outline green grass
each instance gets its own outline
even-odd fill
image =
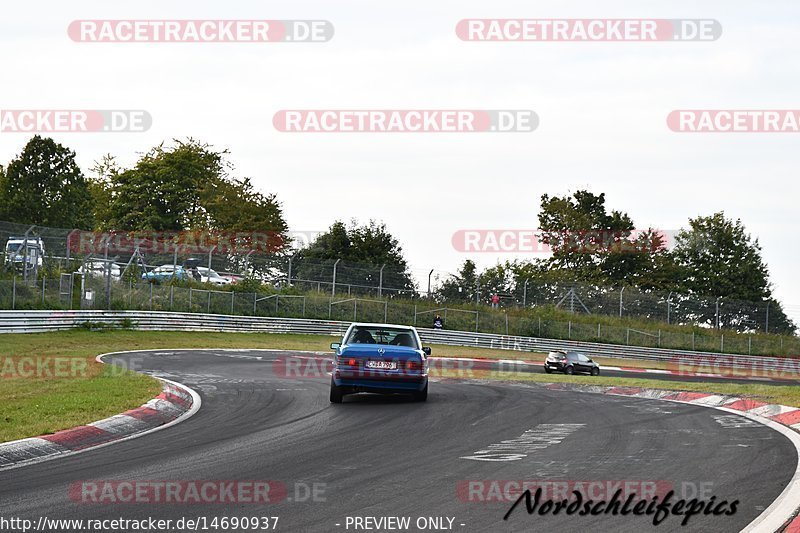
[[[215,348],[264,348],[294,350],[330,351],[329,344],[339,339],[332,336],[282,334],[240,333],[143,332],[126,330],[89,331],[77,329],[63,332],[0,335],[0,359],[11,357],[64,357],[81,359],[86,369],[85,375],[74,377],[25,378],[0,376],[0,442],[45,434],[87,423],[137,407],[160,393],[160,384],[151,377],[126,371],[109,372],[107,367],[94,361],[96,355],[109,352],[146,349]],[[569,382],[711,392],[752,397],[759,400],[800,407],[800,387],[703,383],[690,383],[624,378],[523,374],[504,375],[498,374],[492,378],[544,382]],[[542,360],[543,354],[494,349],[432,345],[434,356]],[[655,366],[649,362],[602,359],[601,364],[631,366]]]

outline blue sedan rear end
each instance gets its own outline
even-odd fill
[[[330,346],[336,351],[331,381],[330,402],[340,404],[344,395],[362,392],[389,394],[401,393],[410,394],[418,401],[427,400],[428,382],[428,363],[427,358],[431,349],[422,347],[417,332],[413,327],[381,324],[351,324],[343,338],[343,344],[335,343]]]

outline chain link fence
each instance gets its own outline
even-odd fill
[[[371,265],[334,260],[312,261],[297,255],[231,251],[230,243],[201,248],[186,243],[169,247],[142,240],[140,248],[121,247],[111,239],[82,242],[88,232],[0,222],[0,243],[4,246],[2,275],[0,279],[0,309],[113,309],[166,310],[262,316],[277,316],[406,323],[430,326],[436,313],[443,316],[447,329],[681,349],[748,354],[780,355],[800,353],[797,337],[775,335],[775,313],[769,302],[745,302],[642,291],[631,286],[619,289],[572,283],[547,283],[536,280],[516,281],[510,290],[491,286],[464,287],[463,298],[442,299],[435,285],[429,289],[430,274],[422,291],[406,273],[383,265]],[[574,320],[562,319],[564,312],[553,318],[529,316],[548,309],[572,313]],[[490,310],[487,304],[492,294],[501,296],[500,309]],[[615,317],[637,321],[635,325],[613,324]]]
[[[505,311],[440,307],[432,300],[423,298],[415,300],[393,299],[342,298],[312,293],[301,295],[275,293],[271,294],[188,287],[177,284],[127,280],[112,280],[109,285],[104,278],[76,274],[52,278],[42,278],[25,283],[20,279],[0,280],[0,308],[25,310],[42,309],[93,309],[170,311],[254,316],[295,317],[349,321],[401,323],[431,327],[435,316],[442,316],[445,329],[521,336],[609,343],[613,344],[753,355],[790,355],[800,353],[800,338],[763,334],[737,334],[724,330],[697,328],[689,332],[665,328],[637,328],[583,320],[561,320],[524,316]]]

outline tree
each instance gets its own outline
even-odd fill
[[[746,231],[740,219],[735,221],[726,218],[722,211],[709,216],[689,219],[689,229],[682,229],[676,237],[676,244],[673,252],[678,264],[684,268],[686,274],[683,284],[686,290],[693,294],[753,301],[760,301],[769,297],[771,292],[768,277],[768,269],[761,256],[761,249],[758,239],[753,239]]]
[[[52,139],[37,135],[30,139],[20,155],[10,162],[4,174],[0,179],[0,219],[12,222],[67,228],[90,229],[93,224],[93,209],[89,184],[75,161],[75,153]]]
[[[671,291],[679,288],[682,272],[668,249],[665,234],[651,228],[642,231],[635,231],[632,219],[624,212],[613,210],[609,213],[605,207],[605,194],[596,195],[587,191],[579,190],[571,196],[559,197],[542,196],[539,218],[542,242],[550,245],[553,252],[552,256],[543,263],[547,270],[568,273],[572,281],[579,281],[600,286],[636,286],[645,291]]]
[[[296,278],[318,281],[332,280],[333,266],[336,260],[342,260],[337,267],[337,284],[347,284],[368,287],[377,287],[380,282],[380,267],[385,265],[383,273],[383,288],[415,291],[415,286],[398,240],[388,230],[385,224],[370,220],[368,224],[360,225],[354,220],[348,227],[342,221],[336,221],[307,248],[299,252],[296,261]]]
[[[710,297],[703,312],[693,311],[699,320],[716,326],[716,306],[714,300],[720,298],[727,300],[720,313],[720,326],[743,330],[754,329],[754,324],[766,324],[766,304],[770,302],[771,330],[794,331],[795,326],[786,316],[778,302],[773,299],[767,266],[763,261],[761,247],[758,241],[749,235],[741,221],[726,218],[722,211],[709,216],[702,216],[689,220],[689,228],[681,230],[677,235],[674,253],[676,262],[682,267],[684,274],[682,285],[691,296]]]
[[[120,169],[112,156],[106,156],[94,166],[96,177],[92,184],[92,192],[97,199],[106,201],[107,207],[98,209],[97,214],[103,229],[168,231],[173,230],[205,229],[225,231],[267,231],[277,233],[284,241],[288,226],[284,218],[282,208],[275,195],[266,195],[255,190],[249,178],[234,178],[227,173],[232,167],[225,159],[227,152],[216,152],[208,145],[190,139],[169,148],[159,145],[146,154],[130,169]]]
[[[445,303],[450,302],[476,302],[476,291],[478,290],[479,274],[476,264],[472,260],[466,259],[456,274],[443,281],[436,292],[436,299]]]
[[[176,230],[206,228],[213,225],[204,204],[212,198],[216,187],[227,179],[226,166],[223,158],[226,152],[215,152],[208,146],[190,139],[185,142],[178,141],[175,147],[165,148],[163,144],[154,148],[143,156],[132,169],[112,169],[108,176],[110,196],[107,217],[103,222],[104,228],[122,230]]]

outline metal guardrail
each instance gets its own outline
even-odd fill
[[[109,311],[87,310],[61,311],[0,311],[0,333],[30,333],[73,329],[87,323],[118,325],[124,320],[131,321],[135,329],[149,331],[195,331],[315,334],[341,336],[351,322],[327,320],[168,312],[142,311]],[[558,349],[574,349],[584,351],[593,356],[669,362],[678,359],[700,358],[712,364],[717,360],[727,366],[742,368],[756,366],[761,369],[784,368],[788,358],[738,355],[605,344],[579,341],[574,341],[423,328],[417,328],[422,340],[429,343],[506,350],[542,352]],[[793,363],[799,360],[791,359]]]

